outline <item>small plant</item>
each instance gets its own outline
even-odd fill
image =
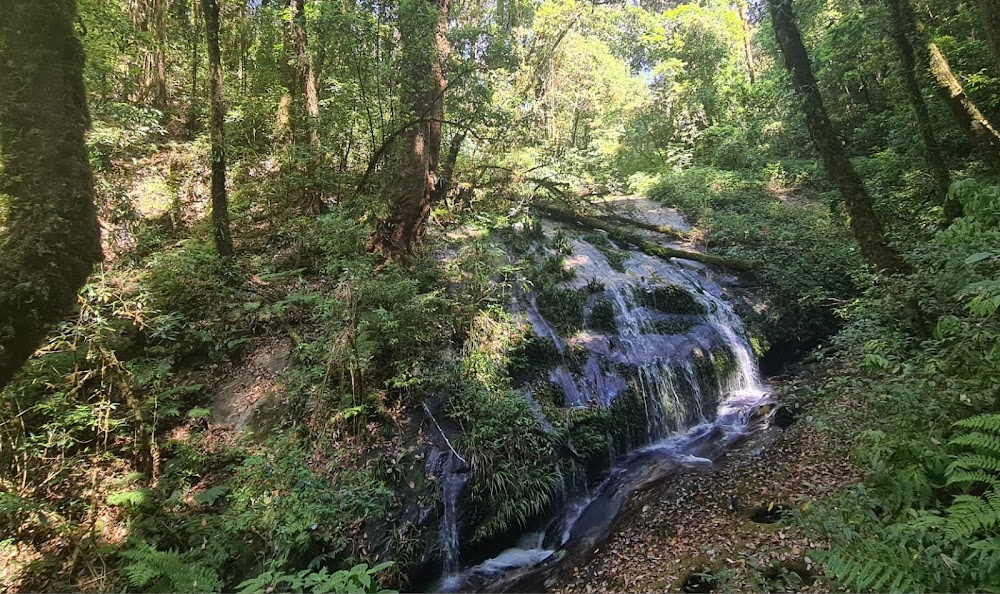
[[[318,570],[307,569],[292,573],[285,573],[278,570],[270,569],[251,579],[243,582],[236,587],[238,592],[247,594],[261,592],[288,592],[310,594],[365,594],[369,593],[384,594],[396,594],[396,591],[379,588],[377,580],[378,574],[391,567],[393,562],[386,562],[370,567],[366,564],[358,564],[349,569],[338,570],[331,572],[325,566]]]

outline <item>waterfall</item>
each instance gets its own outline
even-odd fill
[[[565,361],[548,372],[548,380],[563,391],[564,407],[614,407],[621,398],[635,398],[646,427],[628,434],[645,436],[626,443],[626,451],[617,451],[611,439],[613,467],[596,486],[566,485],[571,496],[546,530],[547,540],[535,534],[526,535],[521,544],[483,563],[457,573],[457,551],[446,557],[444,590],[481,587],[505,575],[553,562],[555,550],[580,542],[595,542],[604,535],[633,490],[683,466],[710,464],[721,449],[749,430],[754,410],[767,402],[768,395],[760,377],[744,324],[725,297],[723,278],[703,265],[681,260],[666,261],[633,251],[617,270],[610,265],[602,252],[582,239],[569,239],[571,254],[566,261],[576,272],[567,287],[591,292],[583,315],[586,329],[571,336],[561,336],[539,311],[534,298],[527,299],[522,311],[537,336],[551,341]],[[590,321],[601,303],[613,310],[614,329]],[[456,547],[457,529],[451,521],[442,521],[442,537]],[[448,482],[444,482],[446,515],[456,512],[449,508]]]
[[[449,576],[457,573],[460,568],[460,519],[458,503],[462,490],[470,478],[469,469],[463,460],[451,450],[435,450],[428,460],[428,472],[436,478],[441,486],[444,507],[439,532],[439,545],[441,550],[443,575]]]

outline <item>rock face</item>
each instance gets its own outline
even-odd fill
[[[664,260],[616,246],[603,235],[547,224],[545,234],[559,248],[542,257],[562,256],[567,279],[557,285],[538,283],[535,291],[520,296],[512,307],[532,328],[543,349],[538,349],[535,380],[523,384],[524,395],[541,411],[540,427],[552,432],[559,416],[568,434],[565,462],[572,466],[560,505],[546,522],[539,522],[541,538],[497,543],[499,555],[480,564],[455,571],[454,555],[445,556],[450,565],[435,590],[497,590],[542,585],[545,573],[562,558],[583,558],[607,536],[608,529],[633,492],[687,466],[709,465],[723,453],[726,447],[768,419],[752,412],[767,401],[767,392],[761,384],[750,338],[726,291],[736,281],[703,265],[685,260]],[[642,216],[683,228],[676,214],[644,201]],[[454,526],[459,519],[446,517],[441,526]]]

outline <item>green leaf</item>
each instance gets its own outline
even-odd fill
[[[991,252],[977,252],[967,257],[964,262],[966,264],[972,264],[991,258],[995,256],[995,254]]]
[[[194,408],[188,411],[187,417],[193,419],[203,418],[207,417],[211,415],[211,410],[207,408],[200,407]]]

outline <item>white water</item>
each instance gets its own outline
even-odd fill
[[[701,466],[713,463],[705,452],[714,447],[724,447],[747,432],[753,410],[767,402],[768,394],[760,380],[758,368],[742,322],[724,296],[719,275],[702,265],[682,260],[666,261],[633,251],[624,264],[625,271],[614,271],[601,252],[585,241],[572,239],[572,254],[566,260],[576,273],[569,286],[580,289],[595,279],[606,289],[591,300],[606,298],[613,304],[617,334],[608,336],[590,330],[562,338],[538,311],[532,298],[526,308],[526,316],[538,336],[550,339],[565,357],[569,347],[583,347],[587,358],[579,373],[571,373],[569,365],[560,365],[550,372],[549,379],[563,390],[566,407],[609,406],[631,387],[640,394],[644,406],[647,442],[619,460],[602,483],[569,501],[555,521],[558,542],[545,543],[538,533],[484,563],[456,572],[457,566],[446,567],[441,590],[457,589],[475,579],[499,577],[517,568],[532,567],[550,560],[558,547],[608,527],[633,489],[677,466]],[[661,287],[679,287],[705,308],[705,314],[685,315],[664,313],[642,305],[636,295]],[[733,359],[726,375],[699,373],[698,367],[718,370],[717,355]],[[656,333],[657,324],[666,322],[687,325],[688,329],[676,334]],[[458,546],[458,541],[450,537],[445,546]],[[446,561],[458,557],[456,553],[446,555]]]

